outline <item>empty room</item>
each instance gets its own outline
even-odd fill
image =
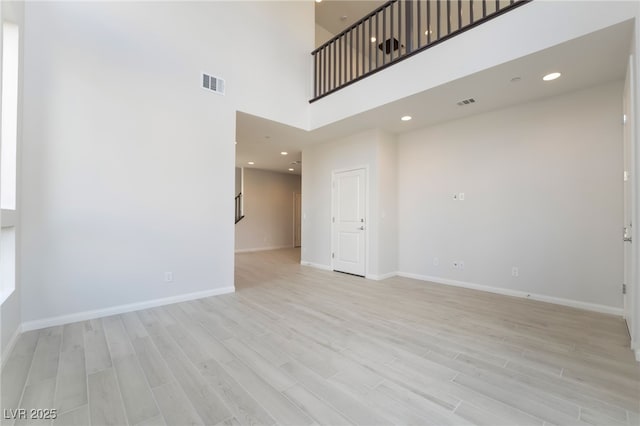
[[[638,249],[640,143],[640,3],[632,1],[462,0],[128,1],[53,1],[3,1],[1,5],[0,274],[1,424],[98,425],[510,425],[638,425],[640,421],[640,299]]]

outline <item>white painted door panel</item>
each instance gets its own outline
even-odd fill
[[[365,275],[366,229],[366,169],[358,169],[334,174],[333,179],[333,255],[333,270],[363,276]]]

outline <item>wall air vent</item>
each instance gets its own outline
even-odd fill
[[[203,73],[202,76],[202,86],[203,88],[214,92],[223,95],[225,94],[225,82],[223,79]]]
[[[470,99],[465,99],[458,102],[457,103],[458,106],[463,106],[475,103],[476,102],[474,98],[468,98]]]

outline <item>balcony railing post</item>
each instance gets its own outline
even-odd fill
[[[378,54],[379,50],[377,46],[380,41],[379,40],[379,14],[378,12],[375,16],[375,21],[376,19],[375,26],[375,31],[376,43],[374,44],[375,54],[375,67],[377,68],[379,64],[379,58]]]
[[[394,32],[394,3],[392,3],[390,7],[390,33],[389,42],[390,58],[390,62],[394,61],[393,60],[394,54],[394,42],[393,42],[395,37]]]
[[[314,97],[316,97],[319,95],[318,90],[318,85],[317,81],[318,73],[318,63],[317,59],[318,55],[317,53],[313,55],[314,79],[313,80],[314,93]]]
[[[399,58],[402,54],[401,45],[402,47],[402,38],[404,35],[403,27],[402,14],[402,6],[403,2],[402,1],[398,1],[398,48],[397,57]]]
[[[386,39],[386,8],[387,10],[386,6],[383,10],[383,37],[380,43],[380,47],[381,45],[383,49],[382,52],[382,58],[383,66],[386,62],[386,53],[384,50]]]
[[[475,1],[471,0],[469,2],[469,12],[470,16],[469,20],[469,24],[472,24],[474,20],[474,13],[473,6],[474,2]]]
[[[405,27],[406,53],[409,53],[413,51],[413,7],[413,0],[405,0],[405,14],[406,18]]]
[[[333,57],[332,64],[333,72],[333,76],[332,89],[334,89],[338,87],[337,74],[337,68],[338,70],[337,63],[337,46],[334,42],[334,44],[332,44]]]
[[[432,25],[431,24],[431,0],[427,0],[426,8],[427,10],[427,19],[426,17],[427,23],[427,44],[428,46],[431,42]]]
[[[440,0],[435,0],[436,2],[437,23],[437,29],[436,40],[439,40],[441,37],[441,9]]]
[[[447,8],[446,6],[447,20],[447,35],[451,34],[451,0],[447,0],[446,2]]]
[[[423,0],[417,0],[416,3],[417,26],[417,48],[421,47],[422,34],[421,27],[422,29],[421,22],[421,1]]]

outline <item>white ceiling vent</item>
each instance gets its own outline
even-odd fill
[[[202,76],[202,87],[205,89],[210,90],[216,93],[223,95],[225,94],[225,82],[223,79],[203,73]]]
[[[462,100],[456,103],[458,104],[456,105],[463,106],[475,103],[476,102],[474,98],[470,98]]]

